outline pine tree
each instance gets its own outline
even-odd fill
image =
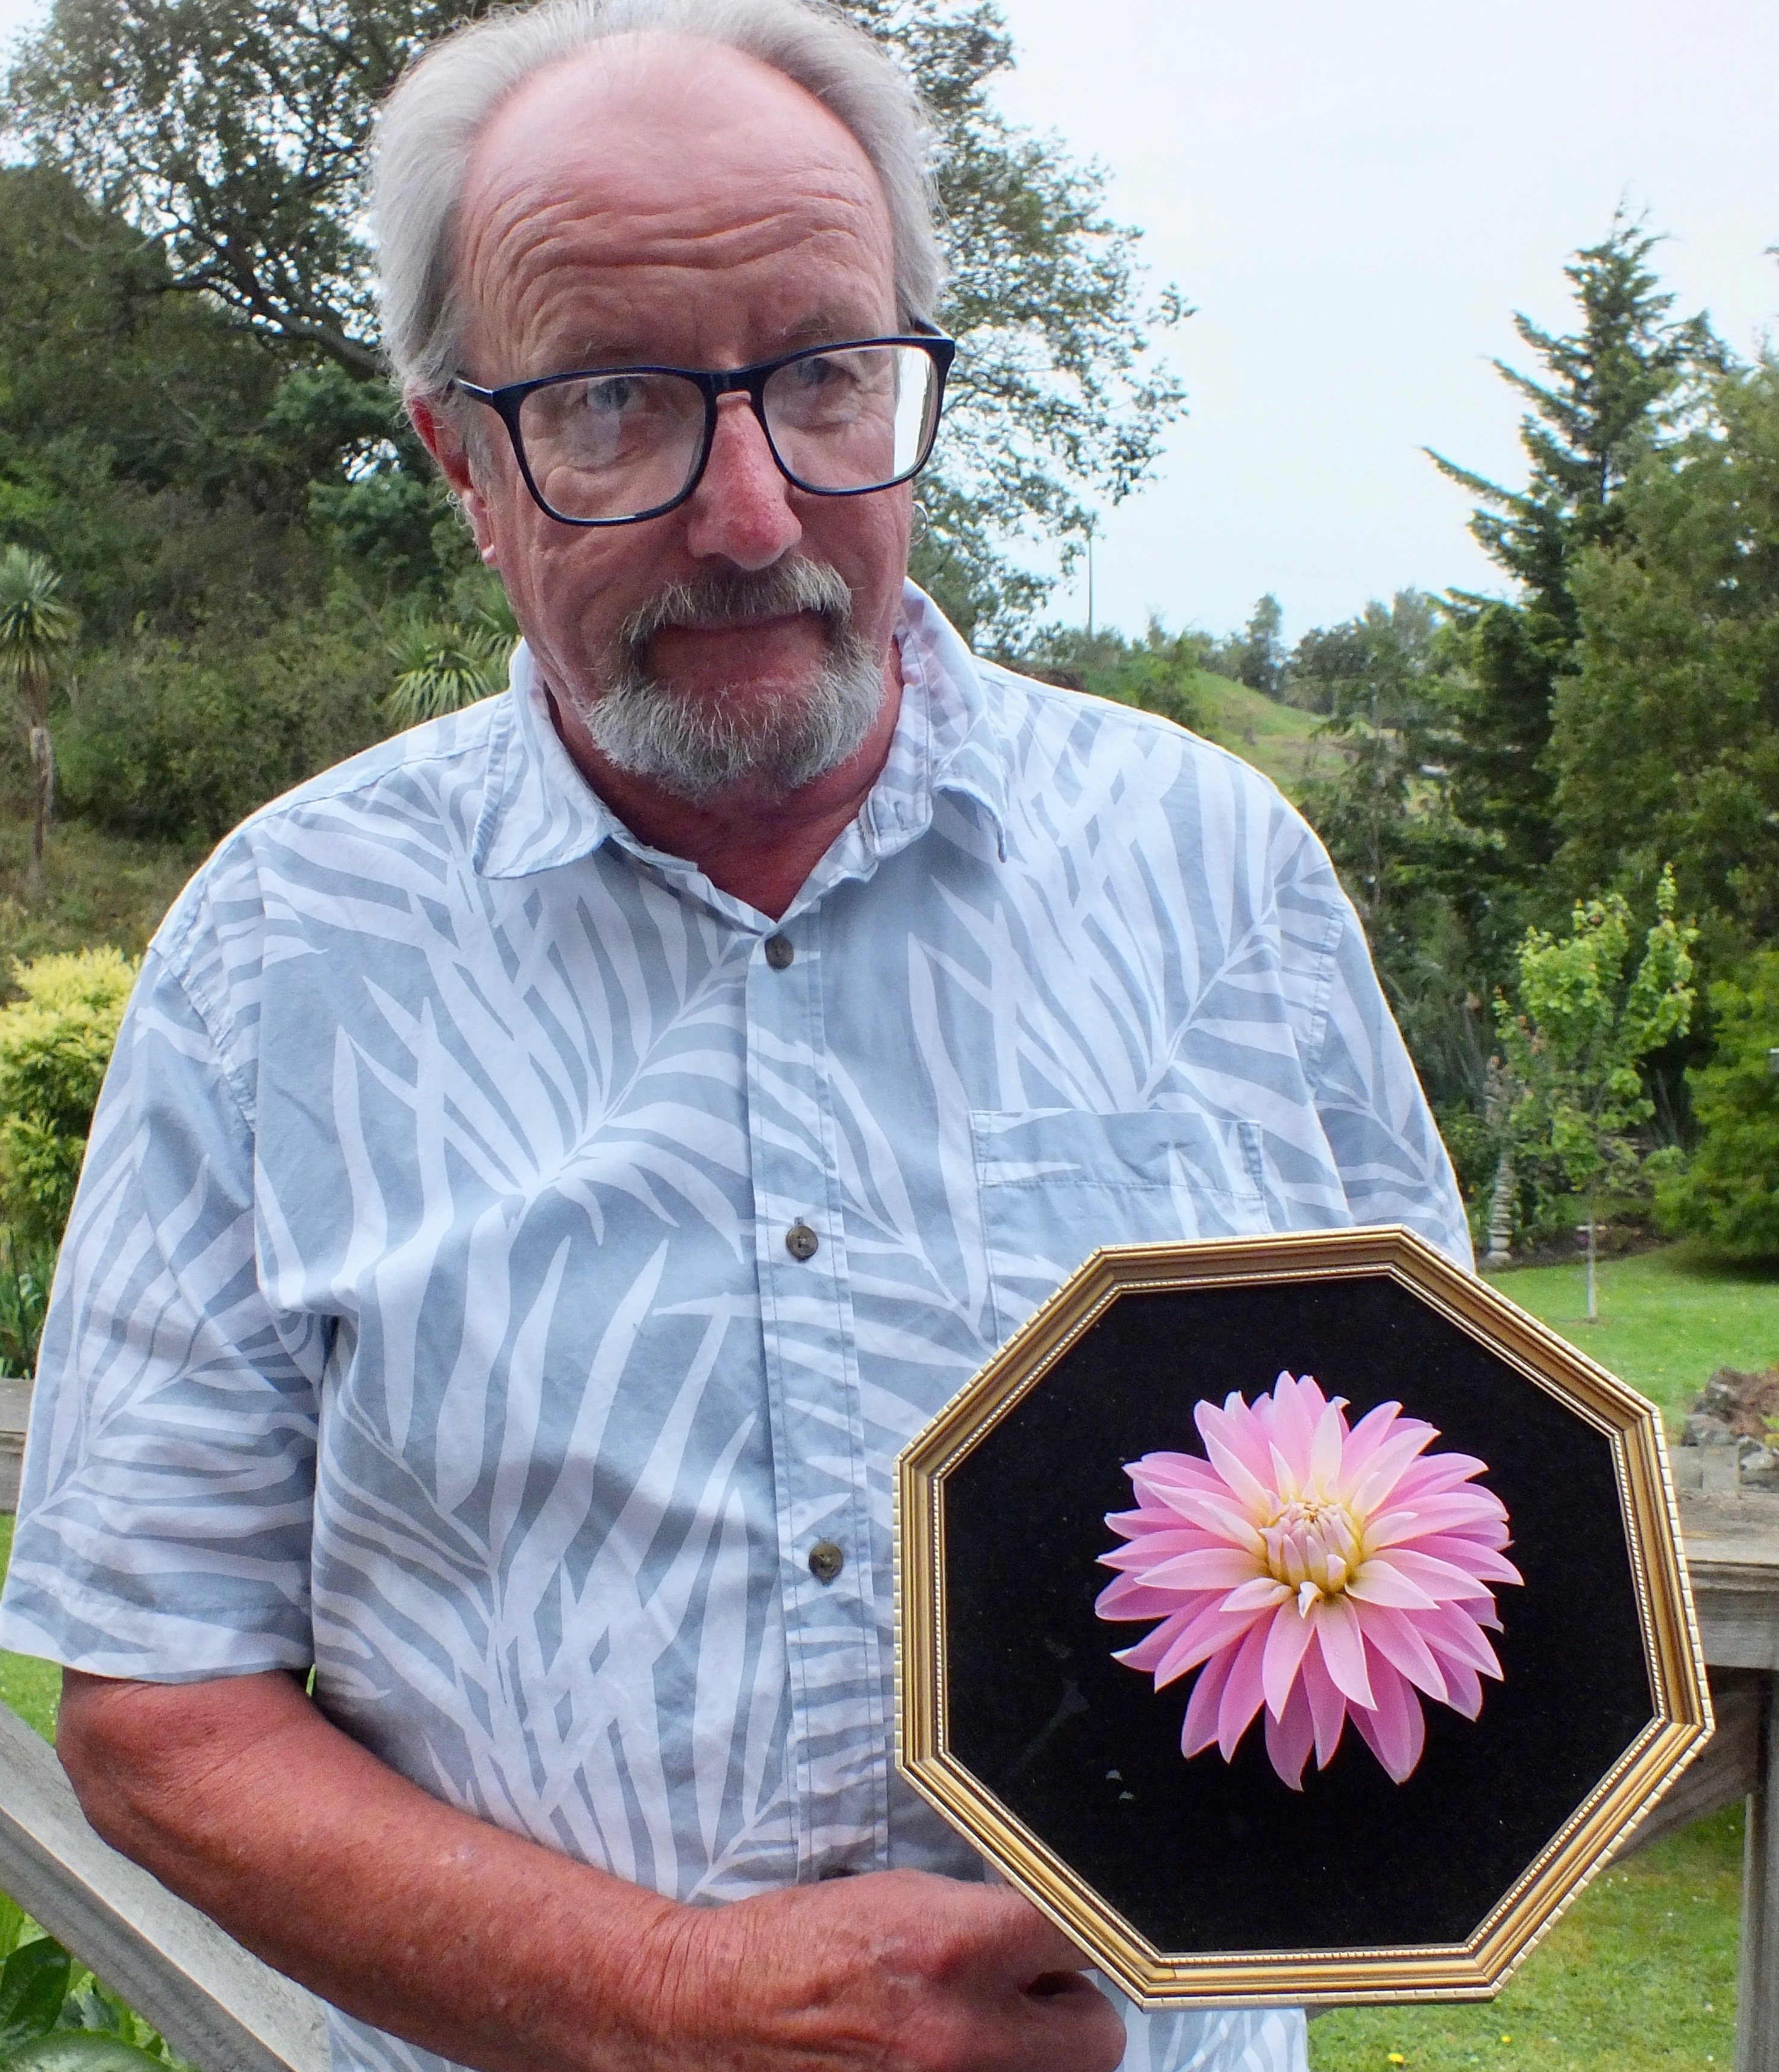
[[[1568,671],[1580,624],[1570,579],[1584,549],[1612,545],[1621,523],[1618,494],[1640,459],[1685,430],[1708,377],[1723,368],[1724,356],[1705,314],[1676,321],[1649,259],[1660,239],[1620,212],[1604,242],[1578,252],[1566,269],[1579,316],[1574,331],[1553,334],[1517,312],[1514,329],[1542,368],[1538,377],[1497,360],[1497,370],[1529,405],[1520,434],[1530,467],[1526,487],[1513,491],[1431,453],[1441,471],[1480,499],[1471,530],[1519,593],[1510,603],[1458,592],[1451,599],[1456,623],[1469,637],[1469,681],[1457,700],[1458,736],[1451,763],[1452,805],[1466,823],[1497,838],[1500,869],[1521,882],[1536,877],[1558,845],[1551,808],[1555,775],[1546,765],[1555,685]]]

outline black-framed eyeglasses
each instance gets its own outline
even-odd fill
[[[702,478],[714,440],[719,399],[730,393],[745,393],[780,471],[794,487],[813,495],[851,497],[892,487],[912,478],[928,461],[936,435],[955,343],[936,333],[853,340],[801,349],[747,367],[721,372],[657,366],[579,370],[488,388],[458,377],[451,386],[496,410],[505,425],[530,495],[550,517],[577,526],[622,525],[663,515],[690,498]]]

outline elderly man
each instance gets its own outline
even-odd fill
[[[150,952],[97,1124],[49,1325],[1,1640],[66,1664],[63,1756],[99,1829],[332,2005],[337,2066],[627,2072],[1086,2072],[1301,2065],[1302,2019],[1287,2012],[1141,2017],[1085,1976],[1078,1955],[900,1785],[892,1762],[891,1465],[898,1449],[1094,1244],[1103,1241],[1402,1219],[1468,1257],[1451,1172],[1328,861],[1299,819],[1246,766],[1166,724],[980,665],[905,578],[912,478],[931,446],[950,347],[927,327],[937,284],[914,103],[868,41],[802,0],[559,0],[462,31],[418,66],[386,113],[378,195],[389,334],[412,409],[525,631],[506,696],[377,749],[266,809],[222,845]],[[1219,1849],[1182,1875],[1265,1877]]]

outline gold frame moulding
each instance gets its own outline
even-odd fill
[[[1489,1997],[1695,1755],[1712,1729],[1705,1665],[1680,1548],[1680,1531],[1659,1415],[1650,1404],[1524,1311],[1402,1227],[1377,1227],[1214,1241],[1107,1248],[1096,1252],[903,1452],[896,1495],[896,1758],[903,1774],[986,1858],[1142,2006],[1331,2004]],[[1461,1945],[1180,1954],[1156,1948],[987,1790],[948,1748],[945,1494],[948,1476],[1126,1293],[1353,1277],[1387,1276],[1610,1440],[1653,1708],[1648,1725]]]

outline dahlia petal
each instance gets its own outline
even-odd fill
[[[1344,1445],[1339,1494],[1345,1498],[1364,1474],[1379,1447],[1389,1436],[1401,1413],[1402,1405],[1395,1401],[1386,1401],[1366,1413],[1348,1434]]]
[[[1315,1727],[1307,1695],[1300,1682],[1292,1687],[1283,1716],[1275,1719],[1269,1710],[1263,1716],[1266,1750],[1275,1771],[1291,1790],[1301,1791],[1303,1768],[1314,1739]]]
[[[1236,1652],[1233,1648],[1213,1655],[1204,1664],[1192,1688],[1182,1729],[1181,1745],[1183,1755],[1190,1758],[1215,1744],[1217,1736],[1217,1709]]]
[[[1268,1712],[1275,1720],[1283,1717],[1303,1659],[1316,1634],[1312,1621],[1299,1612],[1294,1602],[1287,1601],[1275,1614],[1267,1633],[1262,1664],[1262,1682]]]
[[[1187,1552],[1205,1544],[1205,1535],[1196,1530],[1182,1527],[1172,1531],[1145,1532],[1135,1540],[1098,1557],[1099,1565],[1121,1571],[1143,1568],[1175,1554]]]
[[[1287,1503],[1299,1497],[1307,1483],[1307,1458],[1301,1463],[1301,1470],[1287,1457],[1275,1441],[1270,1448],[1270,1479],[1278,1495]]]
[[[1437,1601],[1402,1574],[1388,1559],[1373,1556],[1364,1563],[1347,1585],[1349,1594],[1362,1602],[1404,1610],[1432,1610]]]
[[[1349,1502],[1354,1508],[1368,1515],[1381,1510],[1410,1462],[1438,1435],[1436,1429],[1420,1420],[1399,1419],[1393,1433],[1377,1449],[1369,1465],[1353,1487]]]
[[[1491,1645],[1475,1620],[1458,1604],[1448,1603],[1440,1605],[1434,1614],[1423,1614],[1417,1623],[1424,1639],[1442,1656],[1466,1663],[1481,1674],[1498,1680],[1502,1674]]]
[[[1373,1515],[1366,1523],[1365,1534],[1367,1546],[1379,1548],[1430,1537],[1448,1530],[1489,1520],[1493,1515],[1493,1501],[1485,1492],[1466,1489],[1421,1498]]]
[[[1399,1491],[1416,1495],[1435,1494],[1467,1483],[1477,1475],[1487,1472],[1487,1464],[1474,1456],[1443,1451],[1436,1454],[1424,1456],[1411,1462],[1403,1473],[1397,1486]]]
[[[1465,1717],[1476,1720],[1482,1707],[1482,1689],[1476,1671],[1467,1664],[1452,1659],[1442,1664],[1447,1688],[1447,1704]]]
[[[1368,1647],[1368,1667],[1376,1677],[1373,1655],[1381,1655],[1397,1671],[1433,1698],[1443,1702],[1447,1692],[1440,1662],[1412,1620],[1395,1609],[1364,1605],[1358,1614]]]
[[[1295,1594],[1288,1585],[1280,1583],[1269,1575],[1261,1575],[1229,1593],[1222,1599],[1224,1611],[1232,1614],[1247,1611],[1266,1611],[1291,1600]]]
[[[1316,1424],[1310,1451],[1309,1478],[1312,1486],[1331,1492],[1338,1481],[1343,1457],[1345,1423],[1339,1408],[1331,1404],[1325,1408]]]
[[[1155,1688],[1160,1689],[1223,1648],[1240,1640],[1263,1614],[1226,1614],[1219,1601],[1215,1601],[1200,1612],[1188,1627],[1176,1639],[1154,1671]]]
[[[1313,1606],[1312,1615],[1316,1626],[1322,1658],[1336,1686],[1356,1705],[1369,1705],[1373,1700],[1367,1673],[1363,1638],[1356,1609],[1343,1597],[1322,1598]]]
[[[1218,1493],[1181,1491],[1174,1499],[1171,1527],[1188,1529],[1210,1534],[1233,1544],[1259,1549],[1262,1544],[1258,1531],[1251,1519],[1244,1513],[1227,1488],[1220,1485]]]
[[[1348,1709],[1347,1700],[1330,1677],[1321,1649],[1320,1633],[1317,1645],[1305,1654],[1299,1678],[1311,1708],[1318,1768],[1326,1768],[1338,1747]]]
[[[1245,1549],[1214,1544],[1205,1544],[1164,1560],[1145,1572],[1144,1580],[1151,1587],[1195,1590],[1233,1589],[1254,1577],[1257,1568],[1257,1555]]]
[[[1404,1680],[1386,1664],[1382,1663],[1378,1704],[1371,1709],[1354,1708],[1354,1723],[1391,1780],[1400,1785],[1415,1769],[1424,1747],[1424,1721],[1419,1702]]]
[[[1211,1445],[1213,1436],[1223,1455],[1236,1460],[1262,1494],[1268,1465],[1266,1438],[1254,1414],[1237,1392],[1233,1392],[1221,1408],[1205,1400],[1196,1404],[1193,1415],[1212,1465],[1246,1503],[1249,1493],[1229,1474],[1223,1461]]]
[[[1168,1618],[1176,1614],[1194,1616],[1208,1603],[1221,1601],[1221,1593],[1209,1593],[1186,1595],[1178,1592],[1151,1590],[1139,1577],[1125,1576],[1107,1585],[1096,1600],[1095,1611],[1102,1620],[1118,1621],[1154,1618]]]
[[[1242,1506],[1258,1515],[1270,1507],[1270,1493],[1263,1481],[1251,1471],[1218,1434],[1202,1427],[1209,1456]]]
[[[1475,1577],[1455,1564],[1409,1547],[1398,1547],[1390,1550],[1390,1565],[1439,1601],[1475,1597],[1480,1587]]]
[[[1273,1392],[1274,1416],[1271,1438],[1274,1449],[1287,1460],[1300,1486],[1307,1485],[1317,1427],[1324,1408],[1322,1396],[1311,1377],[1297,1382],[1287,1372],[1280,1374]]]
[[[1171,1509],[1158,1506],[1139,1508],[1133,1511],[1106,1514],[1104,1523],[1121,1537],[1129,1540],[1152,1531],[1176,1528],[1180,1523],[1178,1515]]]
[[[1258,1622],[1250,1629],[1233,1659],[1218,1707],[1218,1747],[1225,1761],[1231,1759],[1240,1741],[1264,1702],[1261,1671],[1268,1628]]]
[[[1524,1581],[1518,1569],[1497,1551],[1447,1536],[1437,1536],[1417,1546],[1415,1552],[1445,1561],[1461,1572],[1468,1573],[1481,1586],[1492,1581],[1505,1584],[1521,1585]],[[1485,1587],[1470,1594],[1492,1595]]]

